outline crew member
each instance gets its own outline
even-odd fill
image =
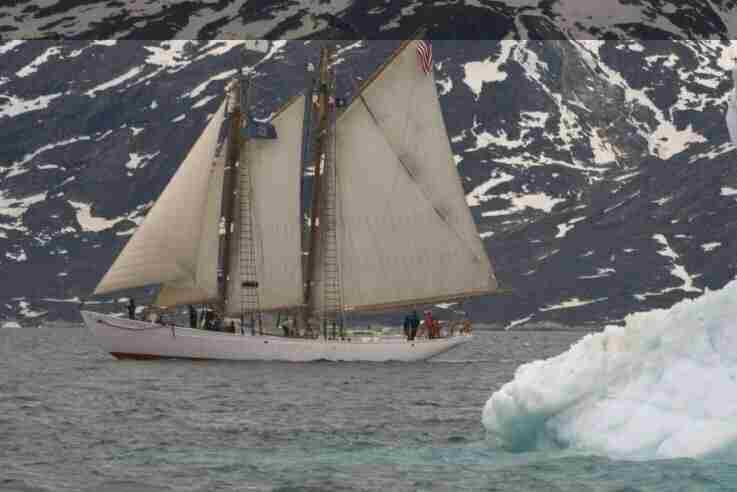
[[[416,310],[414,310],[410,316],[410,334],[409,339],[414,340],[417,334],[418,329],[420,322],[418,314]]]
[[[428,338],[435,338],[435,321],[432,316],[431,312],[428,309],[424,314],[424,319],[425,329],[427,330],[427,334]]]
[[[411,323],[412,325],[411,315],[406,315],[404,321],[403,326],[404,334],[407,340],[411,340]]]
[[[135,320],[135,316],[136,308],[135,302],[133,298],[130,298],[129,301],[127,308],[128,310],[129,319],[134,320]]]

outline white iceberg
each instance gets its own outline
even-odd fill
[[[513,380],[492,395],[483,409],[482,421],[489,434],[507,448],[520,451],[554,446],[575,448],[616,458],[647,459],[707,456],[733,452],[737,443],[737,282],[731,282],[722,290],[708,292],[696,300],[685,300],[668,310],[660,310],[627,316],[625,327],[608,326],[602,333],[586,335],[566,352],[553,358],[531,362],[519,367]]]

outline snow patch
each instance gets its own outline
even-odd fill
[[[26,301],[20,301],[19,304],[20,309],[19,313],[23,316],[29,318],[36,318],[47,314],[47,311],[36,311],[30,308],[30,303]]]
[[[43,192],[39,194],[29,196],[22,198],[14,198],[6,197],[2,190],[0,193],[0,215],[11,216],[9,217],[20,218],[30,206],[45,200],[47,196],[47,192]]]
[[[474,94],[477,101],[480,96],[484,83],[505,81],[507,77],[507,72],[500,70],[500,66],[506,63],[512,50],[518,42],[514,40],[503,39],[498,42],[501,44],[501,51],[498,57],[494,60],[490,57],[483,61],[466,63],[463,68],[465,73],[464,80]]]
[[[13,117],[28,112],[41,110],[47,108],[50,102],[64,94],[62,93],[57,93],[39,96],[33,99],[26,100],[18,97],[6,94],[0,94],[0,118],[7,117]]]
[[[12,162],[10,172],[5,177],[5,179],[28,172],[28,169],[24,169],[23,166],[41,154],[49,150],[60,147],[69,145],[81,141],[86,141],[92,138],[88,136],[80,136],[76,137],[73,137],[69,139],[45,145],[26,155],[19,161]]]
[[[125,219],[124,218],[112,219],[107,219],[93,216],[91,212],[91,205],[85,203],[68,200],[69,204],[77,211],[77,220],[81,228],[85,231],[99,232],[111,228],[118,222]]]
[[[178,39],[163,42],[157,46],[143,46],[150,53],[145,62],[148,64],[158,66],[168,70],[171,73],[176,71],[189,64],[184,54],[185,47],[193,41],[185,39]]]
[[[453,87],[453,83],[452,79],[449,75],[446,79],[436,79],[436,84],[440,86],[439,95],[446,95],[452,91]]]
[[[607,277],[611,276],[611,274],[616,273],[616,270],[612,268],[597,268],[597,273],[594,275],[579,276],[578,279],[591,279]]]
[[[128,169],[135,170],[143,167],[152,159],[159,155],[160,151],[148,154],[129,153],[129,161],[124,165]]]
[[[12,40],[5,42],[1,45],[0,46],[0,55],[2,55],[11,51],[22,44],[26,42],[25,40]]]
[[[705,252],[709,252],[723,245],[722,244],[721,242],[708,242],[710,243],[705,243],[701,245],[701,247]]]
[[[673,268],[670,270],[672,275],[682,280],[684,284],[680,287],[668,288],[658,292],[649,292],[642,294],[636,294],[635,296],[638,300],[643,301],[649,297],[662,295],[662,294],[676,290],[683,290],[687,292],[703,292],[693,285],[693,277],[689,275],[685,268],[681,265],[675,263],[680,257],[673,251],[664,235],[656,233],[653,237],[663,248],[657,252],[662,256],[669,258],[673,260]]]
[[[61,53],[59,48],[54,46],[49,48],[46,50],[29,64],[17,72],[16,73],[17,77],[23,78],[28,76],[38,71],[38,68],[43,64],[47,62],[51,56],[59,55]]]
[[[212,95],[211,96],[207,96],[203,98],[192,106],[192,108],[199,108],[204,106],[212,100],[216,98],[218,96]]]
[[[505,327],[505,330],[509,330],[515,326],[517,326],[527,322],[527,321],[531,320],[533,316],[529,314],[529,316],[512,321],[510,324]]]
[[[599,134],[600,129],[592,128],[590,135],[590,142],[592,151],[594,155],[594,162],[598,164],[609,164],[613,162],[618,162],[616,151],[610,143],[602,138]]]
[[[505,182],[513,181],[514,176],[507,174],[502,171],[495,171],[493,177],[487,181],[476,187],[466,196],[466,200],[469,207],[479,206],[483,202],[489,200],[490,198],[486,196],[486,193],[495,187]]]
[[[95,97],[98,92],[101,92],[117,86],[139,75],[142,71],[142,67],[134,67],[127,72],[109,81],[99,85],[85,92],[84,94],[90,97]]]
[[[498,196],[512,202],[512,206],[503,210],[487,211],[482,213],[482,216],[489,217],[513,214],[522,211],[527,208],[537,209],[549,213],[556,204],[567,201],[564,199],[554,198],[544,193],[537,193],[523,194],[511,192]]]
[[[24,262],[28,260],[26,253],[21,247],[20,252],[16,253],[7,252],[5,253],[5,257],[11,260],[18,262]]]
[[[609,298],[606,297],[588,300],[582,300],[576,297],[571,298],[571,299],[564,301],[560,304],[548,307],[540,308],[541,312],[564,309],[568,309],[587,305],[605,301]]]
[[[579,222],[586,219],[588,217],[579,217],[572,219],[566,223],[557,225],[558,231],[555,237],[557,238],[561,238],[565,237],[570,230],[574,228],[575,223]]]
[[[187,97],[185,98],[195,99],[206,90],[210,83],[216,81],[225,79],[233,77],[237,72],[237,70],[233,69],[232,70],[228,70],[215,75],[206,80],[190,91],[186,93],[181,96],[182,98]]]

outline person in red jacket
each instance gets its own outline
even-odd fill
[[[424,322],[427,335],[429,339],[435,338],[436,323],[432,316],[431,311],[427,310],[424,314]]]

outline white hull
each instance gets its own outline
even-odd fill
[[[147,322],[127,319],[85,311],[81,311],[84,321],[93,334],[94,341],[106,351],[119,358],[168,358],[288,361],[300,362],[321,360],[336,361],[366,361],[373,362],[396,361],[418,361],[427,359],[447,351],[472,339],[472,335],[459,335],[448,338],[407,341],[403,337],[389,338],[368,337],[349,341],[290,338],[271,336],[255,336],[216,332],[181,327],[163,326]]]

